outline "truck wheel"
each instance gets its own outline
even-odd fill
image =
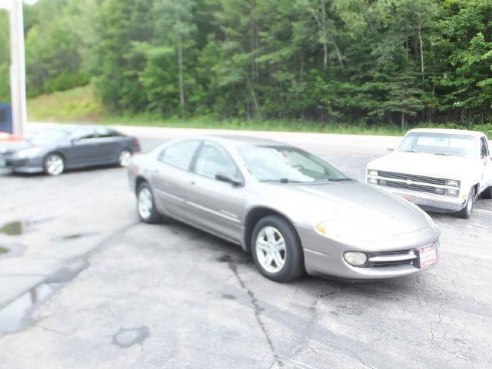
[[[482,198],[485,199],[492,199],[492,186],[490,186],[484,190],[481,195]]]
[[[464,219],[468,219],[471,215],[473,208],[475,197],[475,190],[476,189],[472,188],[469,193],[465,206],[462,210],[457,213],[457,216]]]

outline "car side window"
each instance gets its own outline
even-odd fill
[[[96,129],[96,133],[99,138],[103,138],[114,137],[119,136],[118,132],[115,131],[115,130],[105,127],[97,127]]]
[[[196,140],[189,140],[185,141],[182,141],[171,145],[165,148],[160,154],[158,158],[161,162],[175,167],[181,169],[185,170],[189,170],[192,161],[196,151],[200,144],[200,141]]]
[[[490,154],[487,141],[486,140],[483,136],[481,139],[481,157],[484,158],[489,156]]]
[[[214,145],[206,143],[201,149],[195,164],[195,173],[206,177],[213,178],[219,173],[228,175],[233,178],[237,177],[238,171],[237,167],[229,155],[222,149]]]
[[[96,131],[92,128],[86,127],[82,128],[81,128],[75,131],[72,136],[72,139],[78,140],[82,140],[91,139],[96,137],[95,132]]]

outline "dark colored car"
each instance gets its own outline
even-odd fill
[[[128,165],[133,153],[140,151],[140,143],[135,137],[127,136],[111,128],[102,126],[91,126],[63,125],[41,130],[22,141],[0,144],[0,167],[10,168],[15,172],[31,173],[44,172],[50,175],[59,175],[67,169],[71,169],[102,165],[116,164],[124,167]]]

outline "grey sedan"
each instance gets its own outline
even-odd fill
[[[127,166],[133,153],[140,151],[140,145],[137,139],[123,134],[111,128],[100,126],[63,125],[42,130],[34,134],[23,141],[0,144],[0,167],[10,168],[15,172],[31,173],[44,172],[50,175],[59,175],[67,169],[80,168],[101,165],[117,164],[121,166]]]
[[[312,275],[325,275],[349,279],[377,279],[404,276],[424,270],[436,263],[440,232],[428,215],[407,201],[347,177],[325,161],[303,150],[274,141],[241,137],[212,137],[207,136],[176,140],[158,147],[147,154],[134,156],[129,167],[129,175],[131,186],[137,197],[138,216],[146,223],[155,223],[171,217],[239,245],[247,252],[251,252],[256,266],[265,277],[280,282],[292,280],[306,272]]]

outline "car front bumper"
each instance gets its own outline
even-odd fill
[[[15,172],[24,173],[38,173],[44,171],[43,166],[43,158],[22,158],[4,157],[0,157],[0,168],[9,169]]]
[[[438,257],[439,239],[439,232],[431,226],[420,231],[399,235],[394,241],[383,243],[374,242],[371,246],[367,242],[363,245],[338,242],[318,234],[314,230],[303,228],[297,228],[303,247],[305,267],[308,274],[313,275],[322,275],[351,280],[371,280],[384,279],[404,276],[416,273],[429,268],[431,266],[420,268],[419,262],[419,252],[422,248],[434,245]],[[391,256],[414,255],[414,259],[392,263],[385,263],[379,264],[369,263],[365,266],[359,267],[352,266],[345,261],[343,255],[349,251],[359,251],[365,253],[373,258],[377,256]]]
[[[442,195],[435,195],[397,188],[386,187],[377,185],[377,187],[406,199],[416,205],[431,211],[442,212],[457,212],[461,210],[465,207],[467,197],[463,198],[460,196],[454,197]]]

